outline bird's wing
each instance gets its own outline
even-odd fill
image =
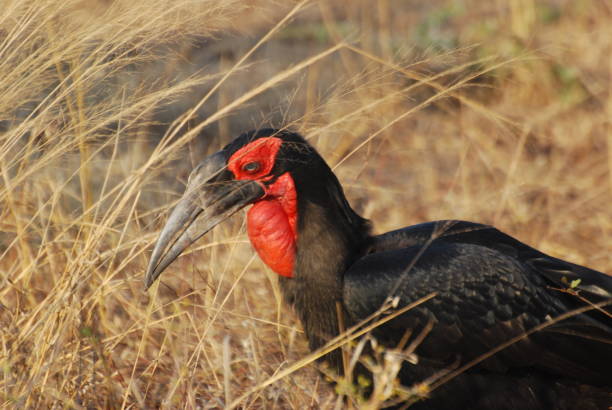
[[[416,335],[430,320],[435,326],[417,351],[425,361],[447,363],[458,360],[464,363],[490,351],[513,338],[576,308],[588,305],[576,296],[562,291],[575,279],[582,279],[576,289],[598,303],[610,299],[612,292],[612,279],[598,272],[550,257],[488,226],[458,221],[439,221],[388,233],[375,238],[368,254],[353,264],[344,276],[344,298],[347,310],[353,321],[362,320],[374,313],[390,296],[399,298],[399,308],[433,292],[437,295],[424,304],[380,327],[373,333],[386,344],[392,345],[398,342],[409,328]],[[590,382],[611,384],[612,378],[612,320],[607,312],[591,311],[554,324],[508,347],[483,363],[480,368],[493,371],[508,371],[512,369],[533,369]]]
[[[579,291],[592,302],[598,302],[612,298],[612,276],[578,265],[549,256],[488,225],[479,224],[471,222],[454,220],[444,220],[420,224],[393,231],[374,237],[370,252],[377,252],[404,248],[412,246],[426,246],[434,241],[442,242],[479,245],[494,250],[511,257],[531,267],[546,279],[549,285],[564,289],[574,285],[573,289]]]

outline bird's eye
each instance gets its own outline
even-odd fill
[[[253,174],[259,171],[261,167],[260,163],[256,161],[252,162],[249,162],[242,166],[242,170],[247,173],[252,174]]]

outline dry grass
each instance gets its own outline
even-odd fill
[[[264,124],[290,126],[308,137],[335,168],[357,210],[374,221],[378,232],[426,220],[454,218],[488,222],[551,254],[612,273],[612,9],[606,1],[521,0],[490,2],[467,0],[419,2],[363,1],[346,8],[340,0],[283,5],[270,1],[199,1],[7,0],[0,11],[0,404],[4,408],[145,408],[222,408],[231,404],[245,408],[332,408],[341,402],[313,368],[297,361],[308,353],[298,322],[281,300],[274,276],[256,259],[246,239],[240,216],[216,230],[166,271],[161,284],[145,295],[141,281],[152,242],[194,162],[227,141],[237,124],[244,129]],[[203,45],[208,64],[199,64],[194,52],[203,37],[229,35],[236,39],[248,36],[227,52],[214,52],[215,41]]]

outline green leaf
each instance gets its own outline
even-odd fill
[[[93,331],[91,327],[84,326],[80,328],[80,333],[82,337],[92,337],[93,335]]]

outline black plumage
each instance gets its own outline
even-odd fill
[[[435,297],[373,330],[372,334],[384,346],[395,347],[410,329],[414,336],[431,323],[433,327],[416,349],[417,364],[404,364],[399,376],[402,384],[410,386],[450,369],[460,367],[537,326],[544,327],[469,368],[434,391],[429,399],[416,403],[414,408],[433,409],[600,409],[612,404],[612,317],[607,303],[612,301],[612,278],[596,271],[548,256],[489,226],[463,221],[440,221],[421,224],[378,235],[370,234],[370,224],[351,208],[335,175],[313,147],[295,133],[267,129],[243,134],[217,154],[228,161],[235,152],[259,139],[274,137],[282,140],[273,168],[260,185],[245,194],[244,205],[263,200],[260,192],[287,172],[292,176],[297,196],[297,237],[293,277],[280,277],[280,285],[286,300],[294,308],[302,323],[312,349],[318,349],[340,332],[339,313],[348,328],[375,313],[390,297],[398,300],[397,309],[432,293]],[[192,189],[213,189],[232,180],[231,172],[222,171],[220,176],[201,178],[201,186]],[[169,262],[160,268],[159,256],[167,243],[162,243],[152,259],[146,281],[151,283]],[[603,305],[546,326],[552,319],[589,305],[586,301]],[[342,373],[340,354],[336,350],[325,358]],[[209,230],[228,214],[201,229],[191,242]],[[196,200],[205,215],[209,204]]]

